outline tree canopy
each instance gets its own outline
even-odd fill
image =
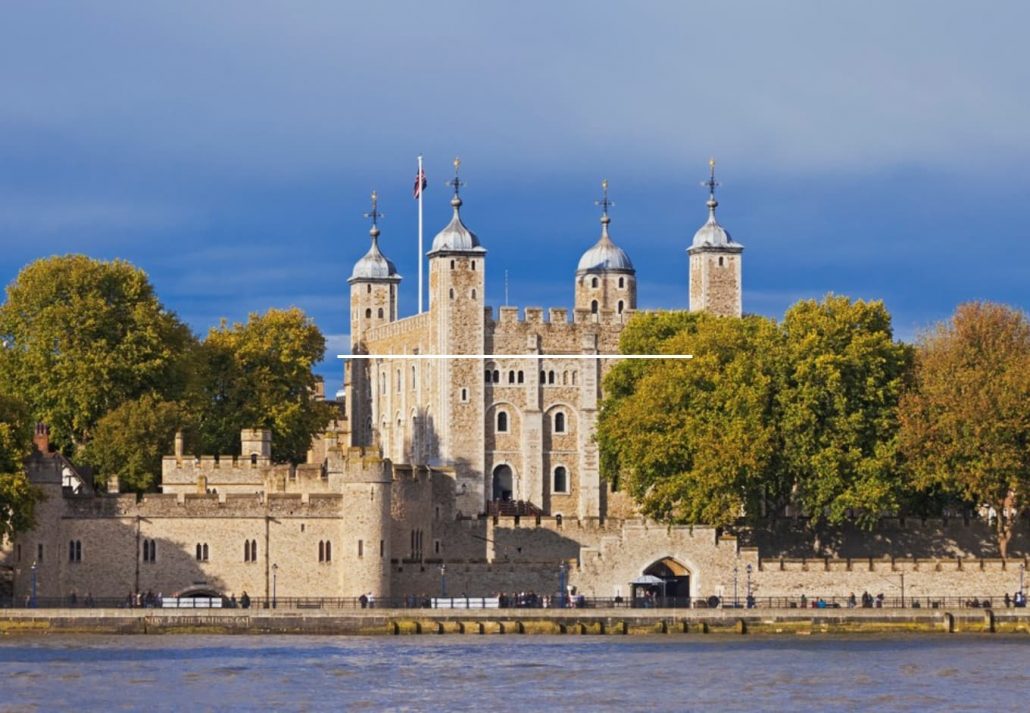
[[[198,429],[200,449],[208,453],[239,454],[239,436],[241,428],[264,427],[273,431],[273,458],[280,461],[303,462],[314,435],[324,429],[332,417],[331,406],[315,397],[316,378],[311,368],[324,357],[325,339],[313,322],[298,308],[284,310],[272,309],[263,314],[250,314],[247,323],[223,324],[210,331],[200,350],[198,392],[189,406]]]
[[[727,525],[743,517],[753,522],[767,510],[781,511],[788,504],[814,521],[855,519],[869,524],[885,510],[895,506],[902,488],[895,437],[897,402],[905,386],[911,362],[909,348],[893,341],[889,315],[882,303],[855,301],[832,295],[819,302],[802,300],[790,309],[781,325],[756,315],[733,320],[704,314],[668,313],[634,315],[619,345],[622,353],[691,353],[691,361],[621,361],[607,375],[598,432],[603,475],[623,483],[647,514],[664,521]]]
[[[162,457],[171,453],[175,432],[184,427],[185,419],[180,404],[163,400],[149,393],[139,399],[125,402],[105,415],[98,421],[93,438],[83,453],[84,460],[96,469],[98,482],[106,483],[108,476],[118,475],[120,490],[141,492],[154,489],[160,480]]]
[[[915,482],[921,488],[937,487],[964,500],[993,508],[999,553],[1005,558],[1013,529],[1030,493],[1030,324],[1025,313],[999,304],[970,303],[959,306],[952,318],[920,337],[916,354],[915,388],[903,398],[900,408],[900,441]]]
[[[38,495],[28,482],[23,463],[31,448],[32,421],[26,407],[20,400],[0,392],[0,545],[15,532],[30,528],[33,518],[33,511]]]
[[[0,337],[7,346],[0,350],[0,388],[23,397],[33,416],[51,426],[52,443],[70,455],[78,445],[88,442],[99,419],[123,403],[151,392],[176,397],[184,385],[184,357],[194,342],[187,327],[161,305],[145,273],[125,261],[98,261],[79,254],[40,259],[23,268],[6,290],[7,299],[0,307]]]

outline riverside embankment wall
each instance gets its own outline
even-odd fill
[[[540,634],[680,635],[685,634],[768,634],[957,633],[1030,634],[1030,611],[1025,609],[883,610],[844,609],[816,610],[769,609],[667,610],[603,609],[589,610],[466,610],[456,611],[388,609],[353,612],[326,611],[309,612],[256,610],[204,611],[94,609],[90,610],[0,610],[0,636],[80,633],[101,634],[321,634],[333,635]]]

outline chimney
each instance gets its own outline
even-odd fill
[[[39,452],[44,455],[49,453],[49,427],[45,424],[41,422],[37,422],[33,439],[33,443]]]
[[[177,458],[181,459],[183,455],[184,449],[184,443],[183,434],[181,430],[180,430],[175,433],[174,442],[174,454]]]

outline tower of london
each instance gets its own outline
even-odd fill
[[[668,527],[640,518],[629,498],[601,478],[594,434],[605,373],[618,360],[620,333],[638,308],[636,268],[612,227],[607,181],[603,185],[599,234],[585,239],[579,263],[569,266],[572,309],[485,305],[489,242],[466,224],[456,170],[449,221],[435,236],[428,251],[428,309],[403,317],[398,295],[402,278],[383,246],[374,193],[368,250],[354,265],[348,280],[351,355],[345,355],[343,396],[336,421],[312,443],[307,463],[295,466],[272,463],[269,430],[243,430],[240,456],[186,455],[180,437],[163,463],[160,494],[119,494],[116,478],[99,494],[69,461],[41,446],[27,464],[31,481],[44,492],[35,530],[19,535],[1,554],[12,571],[16,597],[29,588],[29,563],[41,596],[86,595],[111,598],[138,591],[259,597],[402,597],[441,593],[479,595],[508,591],[553,592],[559,567],[568,572],[568,585],[596,597],[627,596],[640,576],[661,577],[667,596],[696,597],[721,593],[735,564],[758,555],[708,527]],[[708,217],[686,247],[689,274],[683,285],[691,308],[732,318],[741,316],[742,248],[716,220],[714,168],[709,180]]]

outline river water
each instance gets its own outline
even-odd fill
[[[80,636],[12,637],[0,641],[0,710],[298,710],[521,711],[547,709],[646,711],[826,711],[864,710],[919,711],[1028,710],[1030,690],[1030,636],[805,637],[681,637],[427,637],[395,638],[251,636]]]

